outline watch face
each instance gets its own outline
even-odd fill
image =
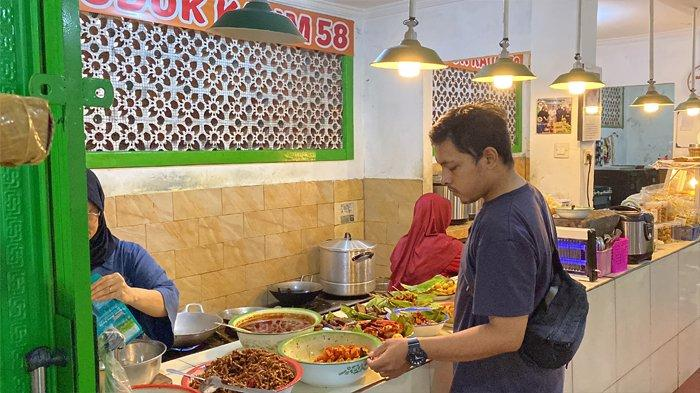
[[[427,357],[424,351],[420,348],[411,348],[409,351],[408,357],[408,361],[411,365],[416,366],[424,364],[427,360]]]

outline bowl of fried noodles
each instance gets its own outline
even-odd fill
[[[365,376],[367,369],[367,359],[370,352],[378,347],[382,343],[378,338],[368,334],[350,331],[327,331],[323,330],[298,336],[287,340],[279,344],[278,351],[281,355],[291,358],[299,362],[304,370],[302,381],[310,385],[324,387],[335,387],[351,384]]]
[[[224,384],[250,388],[263,389],[283,393],[291,393],[293,386],[303,377],[303,369],[299,363],[292,359],[271,352],[264,349],[253,348],[235,350],[224,356],[207,363],[202,364],[190,370],[187,374],[203,378],[218,376]],[[198,389],[200,384],[200,380],[193,379],[188,376],[184,376],[180,385]],[[226,391],[219,389],[215,393],[226,393]]]

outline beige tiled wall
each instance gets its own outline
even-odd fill
[[[375,258],[377,277],[390,277],[390,264],[389,257],[399,239],[409,231],[412,222],[413,210],[416,201],[423,193],[423,182],[419,180],[375,179],[364,179],[365,227],[365,239],[377,243]]]
[[[141,244],[149,251],[175,282],[181,293],[181,305],[192,302],[203,303],[206,311],[216,311],[225,308],[264,304],[268,302],[266,286],[273,283],[295,279],[304,274],[318,273],[318,244],[328,239],[341,237],[347,231],[357,238],[365,238],[364,216],[365,212],[363,180],[351,180],[310,182],[195,190],[111,197],[106,199],[106,216],[110,229],[119,238]],[[355,222],[343,224],[337,215],[343,202],[353,202],[355,209]]]

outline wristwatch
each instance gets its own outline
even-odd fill
[[[416,338],[409,338],[408,341],[408,345],[407,362],[412,366],[419,366],[425,364],[428,358],[426,352],[421,348],[419,340]]]

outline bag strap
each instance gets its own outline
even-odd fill
[[[554,299],[558,292],[559,286],[554,284],[555,281],[560,274],[564,273],[564,269],[558,252],[558,248],[556,242],[557,237],[555,233],[555,226],[551,214],[543,214],[543,217],[549,225],[549,233],[548,237],[552,254],[551,258],[552,262],[552,276],[549,284],[549,288],[545,295],[543,300],[547,308],[553,299]]]

